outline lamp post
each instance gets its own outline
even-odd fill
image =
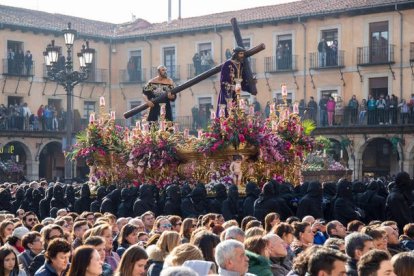
[[[72,49],[77,32],[71,28],[71,23],[68,23],[68,28],[63,30],[63,33],[67,50],[66,61],[64,57],[59,55],[60,48],[55,45],[54,40],[46,47],[46,51],[43,53],[47,70],[47,75],[48,79],[55,82],[64,87],[67,97],[66,126],[66,146],[65,151],[70,150],[72,145],[73,123],[73,89],[77,84],[86,80],[89,76],[89,68],[92,62],[95,50],[89,47],[89,42],[87,41],[82,47],[81,51],[77,55],[79,59],[80,69],[79,71],[73,71]],[[66,157],[65,162],[65,180],[71,180],[73,177],[72,161]]]

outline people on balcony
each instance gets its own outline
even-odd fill
[[[322,126],[326,126],[328,122],[327,113],[327,107],[328,97],[325,95],[323,95],[319,102],[320,119],[320,123]]]
[[[24,58],[24,63],[26,71],[25,74],[28,75],[33,75],[32,70],[33,61],[31,52],[29,51],[31,50],[27,50],[25,55]]]
[[[329,97],[328,101],[326,103],[326,108],[328,119],[328,124],[329,126],[333,126],[335,110],[336,105],[335,101],[333,97]]]
[[[349,112],[350,112],[351,124],[356,124],[357,120],[356,121],[357,117],[358,108],[359,104],[357,98],[356,100],[356,95],[353,95],[348,104]]]
[[[328,47],[327,43],[324,38],[321,38],[321,39],[318,45],[319,61],[319,67],[326,67],[327,55]]]
[[[201,58],[199,54],[200,53],[195,53],[192,59],[193,60],[193,64],[195,72],[195,76],[196,76],[202,73]]]

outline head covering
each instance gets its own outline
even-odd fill
[[[213,262],[201,260],[188,260],[183,263],[184,268],[185,267],[187,267],[192,269],[198,273],[198,275],[208,275],[211,268],[215,265]]]
[[[29,231],[26,227],[22,226],[20,227],[15,228],[13,232],[12,231],[12,236],[17,238],[21,240],[23,236],[29,232]]]

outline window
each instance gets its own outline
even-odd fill
[[[98,59],[97,55],[97,51],[95,49],[95,52],[93,56],[92,62],[90,66],[89,75],[87,81],[92,82],[97,82],[97,77],[96,62]]]
[[[292,35],[290,34],[286,34],[284,35],[278,35],[277,37],[277,41],[276,46],[277,44],[276,53],[276,57],[277,63],[276,61],[277,70],[285,70],[292,69]]]
[[[369,94],[371,94],[374,98],[375,99],[380,99],[378,98],[382,95],[384,96],[388,95],[388,77],[380,77],[376,78],[369,78]]]
[[[17,41],[7,41],[7,74],[16,75],[21,75],[25,74],[24,57],[24,53],[23,42]]]
[[[178,75],[176,63],[175,48],[176,47],[166,47],[164,48],[163,49],[163,62],[167,69],[167,73],[169,77],[170,77],[173,79],[178,79]]]
[[[62,100],[58,99],[48,99],[48,105],[50,108],[54,108],[57,112],[60,112],[62,108]]]
[[[378,22],[370,23],[369,27],[370,35],[370,57],[371,63],[376,63],[387,62],[388,60],[389,49],[388,48],[389,40],[388,25],[388,21],[384,21],[382,22]]]
[[[201,128],[205,128],[206,127],[209,120],[210,120],[210,116],[211,110],[213,107],[212,102],[212,98],[210,97],[200,97],[199,99],[198,97],[199,113],[199,117],[198,119],[199,121],[197,125],[201,126]]]
[[[23,97],[8,96],[8,104],[7,104],[8,106],[13,105],[17,105],[15,104],[20,105],[23,101]]]
[[[325,58],[319,55],[319,59],[320,61],[319,66],[323,67],[326,66],[337,66],[338,64],[338,29],[330,29],[328,30],[323,30],[321,34],[322,39],[324,39],[326,43],[327,47],[326,52],[326,60],[322,60]]]
[[[213,67],[214,63],[212,56],[212,45],[209,41],[208,43],[202,43],[198,44],[198,51],[201,61],[201,72],[204,72],[208,70]]]
[[[141,113],[139,113],[130,118],[130,126],[134,127],[135,126],[137,121],[140,120],[141,120],[142,116]],[[132,109],[136,107],[141,105],[141,101],[131,101],[129,105],[129,109]]]
[[[83,117],[85,118],[89,118],[90,114],[95,112],[95,102],[93,101],[85,101],[84,104],[84,112]]]
[[[135,50],[137,51],[132,51],[130,52],[130,56],[127,67],[128,75],[128,81],[131,82],[141,82],[142,80],[142,62],[141,51],[139,50]]]
[[[243,46],[246,50],[250,49],[251,47],[251,39],[249,38],[243,38],[242,40]]]
[[[281,92],[277,92],[276,91],[274,100],[277,105],[285,103],[283,101],[283,98]],[[293,97],[293,93],[292,92],[288,92],[287,98],[287,102],[288,104],[292,104],[293,100],[292,101]]]

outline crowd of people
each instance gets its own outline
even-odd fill
[[[65,129],[66,114],[62,108],[58,109],[52,105],[41,105],[38,109],[36,113],[32,112],[27,103],[16,104],[10,104],[8,107],[3,104],[0,105],[0,130],[12,130],[35,131],[57,131]]]
[[[297,187],[272,180],[266,183],[261,191],[255,183],[247,183],[245,197],[241,198],[236,185],[215,184],[215,195],[208,196],[203,183],[193,186],[172,184],[161,190],[155,186],[146,184],[121,188],[112,185],[98,187],[93,197],[89,185],[35,182],[21,184],[3,183],[0,189],[0,275],[71,275],[224,275],[358,275],[362,276],[377,275],[414,275],[414,232],[413,213],[413,181],[407,173],[401,172],[390,182],[375,178],[367,182],[340,180],[336,183],[306,182]]]

